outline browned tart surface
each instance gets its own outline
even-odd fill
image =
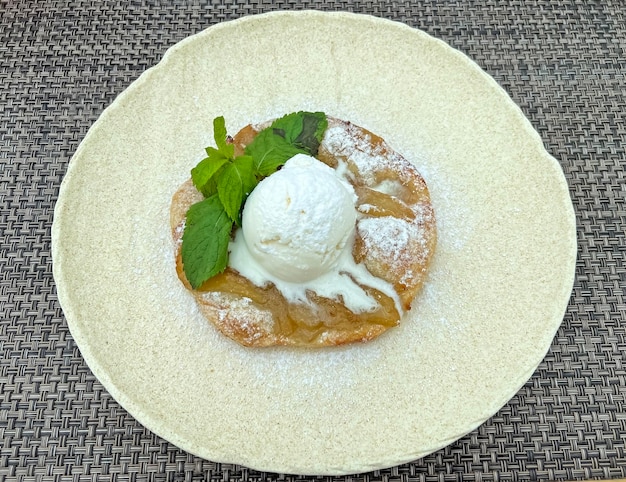
[[[290,303],[273,284],[258,287],[231,267],[207,281],[196,290],[192,290],[184,276],[180,252],[180,245],[187,208],[202,198],[189,179],[173,196],[170,215],[173,237],[176,243],[178,276],[193,294],[203,314],[225,335],[246,346],[290,345],[295,346],[329,346],[370,340],[399,323],[402,313],[408,309],[425,280],[436,243],[436,223],[426,183],[413,164],[391,149],[381,137],[351,123],[328,117],[328,126],[318,152],[318,159],[333,168],[345,168],[345,178],[352,186],[358,198],[356,205],[358,215],[352,252],[355,262],[364,264],[371,274],[389,283],[397,295],[397,300],[369,286],[360,286],[379,303],[374,311],[355,313],[346,307],[342,300],[322,297],[311,291],[307,292],[309,303]],[[233,137],[237,152],[241,152],[260,130],[259,126],[247,125]]]

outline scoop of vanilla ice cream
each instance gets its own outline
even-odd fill
[[[310,156],[299,154],[287,161],[281,169],[260,182],[247,199],[242,216],[242,227],[244,239],[249,251],[259,264],[272,275],[289,282],[300,283],[315,279],[332,269],[353,233],[356,219],[355,194],[350,184],[341,179],[332,168]]]

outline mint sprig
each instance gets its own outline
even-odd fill
[[[286,115],[276,120],[267,128],[260,131],[250,144],[245,147],[243,155],[235,156],[235,146],[227,133],[224,117],[216,117],[213,122],[215,147],[206,147],[207,156],[190,171],[194,185],[206,199],[192,205],[187,212],[185,227],[182,239],[181,253],[184,273],[193,289],[200,287],[205,281],[223,271],[228,263],[228,246],[233,228],[241,225],[241,213],[247,197],[262,179],[278,170],[287,160],[299,153],[316,156],[327,125],[326,115],[321,112],[306,112],[302,111]]]
[[[217,192],[217,186],[215,180],[220,177],[218,174],[226,164],[234,162],[234,144],[227,142],[228,138],[225,125],[225,121],[223,117],[218,117],[213,120],[214,138],[217,148],[211,147],[206,148],[207,157],[191,170],[191,177],[195,186],[205,197],[209,197]]]
[[[192,205],[187,212],[185,227],[182,239],[181,253],[184,271],[188,281],[194,289],[200,286],[203,282],[224,270],[228,260],[228,247],[232,225],[232,221],[224,209],[217,195],[214,195]]]
[[[271,129],[265,129],[258,134],[253,141],[245,149],[246,154],[250,155],[254,160],[254,168],[255,172],[262,176],[268,176],[274,172],[280,167],[289,159],[297,154],[302,153],[307,154],[308,152],[299,148]]]
[[[237,225],[241,226],[241,220],[240,216],[242,207],[246,198],[258,183],[253,166],[253,157],[245,155],[236,158],[225,166],[217,180],[217,191],[221,202],[229,216]]]

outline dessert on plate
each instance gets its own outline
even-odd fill
[[[216,148],[207,148],[208,157],[192,170],[192,176],[173,195],[170,214],[178,276],[194,296],[202,312],[223,334],[246,346],[328,346],[370,340],[399,323],[425,281],[436,242],[436,224],[428,189],[416,167],[386,144],[382,138],[361,127],[321,113],[298,112],[258,125],[247,125],[233,137],[227,136],[223,118],[214,120]]]

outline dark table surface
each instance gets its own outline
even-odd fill
[[[76,1],[2,1],[0,8],[0,481],[210,480],[215,481],[290,480],[480,481],[605,479],[626,477],[626,368],[624,357],[626,350],[626,239],[626,177],[624,173],[626,137],[626,3],[615,1],[409,1],[229,0],[198,2],[190,0]],[[158,62],[167,48],[187,36],[219,22],[266,11],[302,8],[365,13],[402,22],[423,30],[467,54],[495,79],[522,109],[564,171],[576,212],[579,254],[573,292],[564,320],[543,363],[511,401],[483,425],[448,447],[410,464],[351,477],[302,477],[262,473],[234,465],[215,463],[190,455],[145,429],[105,391],[86,365],[69,332],[56,296],[50,253],[50,229],[59,186],[73,153],[95,119],[142,71]]]

